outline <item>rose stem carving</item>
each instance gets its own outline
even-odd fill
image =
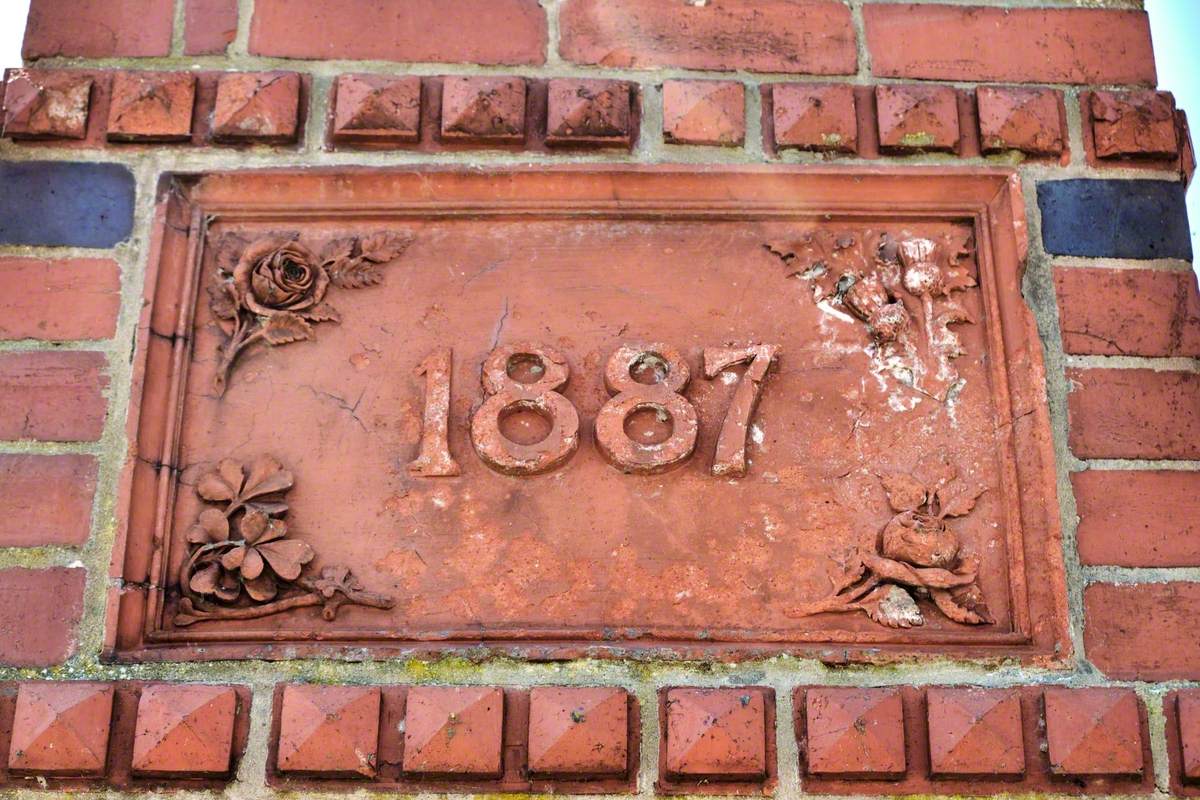
[[[400,256],[413,240],[408,235],[383,232],[364,237],[339,238],[327,244],[319,257],[293,236],[273,236],[249,242],[235,234],[226,235],[217,246],[215,281],[209,287],[210,307],[226,335],[214,380],[215,393],[222,397],[227,387],[230,373],[239,355],[252,344],[262,341],[272,347],[312,338],[312,324],[341,321],[339,312],[324,300],[330,285],[346,289],[356,289],[379,284],[382,280],[382,266]]]
[[[955,622],[966,624],[994,623],[977,582],[978,558],[962,556],[958,535],[948,528],[946,519],[968,515],[985,488],[961,486],[955,467],[937,462],[919,471],[921,476],[899,473],[880,477],[894,515],[877,537],[872,551],[856,548],[842,568],[842,574],[834,580],[831,595],[789,612],[789,616],[804,617],[820,613],[862,611],[875,622],[889,627],[906,628],[925,623],[913,595],[928,596],[945,616]]]
[[[333,620],[340,606],[347,603],[386,609],[394,605],[390,597],[364,591],[345,566],[325,566],[318,577],[304,576],[301,571],[316,555],[307,543],[288,538],[288,526],[281,518],[289,508],[283,497],[293,485],[293,475],[270,455],[262,455],[246,466],[229,458],[221,461],[215,470],[200,477],[195,492],[207,502],[225,506],[204,508],[186,535],[190,553],[180,569],[179,585],[183,596],[173,624],[183,626],[206,620],[253,619],[300,607],[321,606],[324,619]]]
[[[977,286],[968,266],[960,262],[972,252],[972,233],[963,227],[936,240],[925,238],[895,239],[888,234],[868,231],[861,235],[819,229],[805,234],[795,241],[766,244],[768,250],[785,261],[792,273],[812,281],[815,302],[845,309],[866,325],[874,343],[872,354],[877,363],[898,365],[904,381],[918,391],[943,402],[960,378],[951,361],[963,353],[957,336],[948,328],[952,324],[973,322],[968,311],[951,297],[952,293]]]

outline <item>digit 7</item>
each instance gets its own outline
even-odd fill
[[[779,350],[777,345],[758,344],[742,348],[705,348],[703,355],[705,376],[711,380],[727,368],[750,361],[750,365],[739,383],[725,417],[717,443],[711,473],[719,477],[727,476],[740,477],[746,475],[746,442],[751,418],[758,401],[766,375]]]

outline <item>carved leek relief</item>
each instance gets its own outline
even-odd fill
[[[221,349],[221,359],[214,377],[214,388],[218,396],[224,395],[233,366],[241,353],[257,341],[276,346],[313,338],[313,324],[340,321],[340,313],[324,299],[330,286],[352,290],[382,283],[382,267],[399,257],[413,241],[410,235],[391,232],[380,232],[368,236],[339,238],[327,243],[319,257],[293,235],[271,236],[248,242],[237,235],[226,235],[217,245],[217,264],[213,283],[208,287],[210,306],[226,337]]]
[[[262,455],[246,466],[232,459],[222,460],[214,470],[202,476],[196,486],[198,496],[212,505],[202,510],[186,535],[190,551],[180,570],[179,585],[183,596],[173,620],[177,627],[207,620],[253,619],[300,607],[321,606],[324,619],[332,620],[343,603],[386,609],[394,604],[389,597],[364,591],[345,566],[325,566],[318,577],[303,575],[304,569],[316,556],[309,544],[289,537],[289,525],[282,519],[289,507],[284,498],[293,485],[295,477],[270,455]]]

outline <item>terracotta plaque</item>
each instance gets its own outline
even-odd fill
[[[1008,173],[590,169],[489,172],[263,172],[174,177],[165,182],[138,350],[122,521],[109,644],[118,659],[276,657],[345,651],[379,656],[485,648],[535,659],[652,651],[663,657],[736,657],[786,651],[840,661],[933,652],[985,657],[1061,657],[1064,593],[1040,344],[1020,291],[1024,207]]]

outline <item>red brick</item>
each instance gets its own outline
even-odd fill
[[[673,0],[567,0],[560,10],[560,54],[571,62],[612,67],[677,67],[708,70],[832,74],[853,74],[857,68],[856,40],[849,10],[843,3],[820,0],[757,0],[753,4],[735,0],[710,0],[705,3],[684,3]]]
[[[114,692],[111,684],[63,681],[23,683],[18,689],[8,761],[8,768],[23,774],[46,775],[95,776],[105,772],[112,716]]]
[[[1123,470],[1115,471],[1089,470],[1071,475],[1079,519],[1076,538],[1080,560],[1086,565],[1115,565],[1133,567],[1167,567],[1200,566],[1200,472],[1165,470],[1157,471]]]
[[[628,692],[621,688],[597,687],[537,687],[530,691],[528,762],[530,772],[536,775],[574,777],[594,777],[624,775],[628,771],[629,743]]]
[[[223,54],[236,36],[238,24],[238,0],[185,0],[185,12],[184,54],[191,55]]]
[[[1024,775],[1025,763],[1020,698],[1016,690],[967,688],[957,689],[933,687],[926,692],[931,773],[935,778],[992,779],[1017,779]]]
[[[853,87],[849,85],[796,84],[775,84],[771,86],[775,144],[781,148],[792,147],[813,150],[854,153],[858,145],[856,103]]]
[[[402,4],[365,0],[256,0],[250,35],[250,52],[257,55],[315,59],[348,59],[411,62],[456,62],[486,64],[544,64],[548,32],[545,13],[536,0],[427,0],[407,0]]]
[[[1070,425],[1069,443],[1074,454],[1081,458],[1149,459],[1200,459],[1200,374],[1177,371],[1157,371],[1149,369],[1068,369],[1067,376],[1072,385],[1068,398]]]
[[[1054,270],[1064,350],[1072,354],[1149,356],[1153,357],[1200,356],[1200,297],[1194,272],[1124,269],[1082,268],[1062,268]]]
[[[27,547],[51,545],[78,546],[86,542],[90,531],[93,499],[97,477],[97,463],[94,457],[86,455],[44,455],[0,454],[0,547]]]
[[[1016,150],[1033,155],[1060,155],[1064,149],[1065,135],[1061,93],[1050,89],[1011,87],[980,87],[976,92],[982,148],[985,153]]]
[[[22,667],[51,666],[65,661],[74,651],[75,629],[82,613],[82,601],[86,574],[84,569],[65,568],[37,569],[12,568],[0,571],[0,663]],[[53,598],[55,602],[47,602],[47,598]]]
[[[108,385],[105,359],[102,353],[39,351],[0,353],[0,440],[33,439],[47,441],[96,441],[101,435],[107,411],[107,402],[103,395]]]
[[[16,139],[83,139],[86,134],[93,80],[90,76],[81,73],[22,69],[8,74],[4,97],[3,135]]]
[[[767,730],[765,695],[758,687],[714,688],[676,688],[668,690],[666,696],[666,776],[677,779],[754,780],[765,778],[767,773],[767,756],[766,737],[775,733]]]
[[[374,776],[376,771],[379,733],[381,694],[379,687],[302,685],[287,685],[282,692],[277,755],[278,770],[326,776]]]
[[[552,145],[601,145],[629,146],[632,142],[634,117],[632,107],[634,97],[632,85],[623,81],[596,79],[551,79],[548,88],[547,132],[546,143]]]
[[[806,769],[809,774],[824,777],[847,778],[892,779],[903,777],[907,767],[906,760],[904,714],[900,692],[893,688],[815,688],[807,690],[805,700]]]
[[[1093,584],[1087,587],[1084,594],[1086,620],[1084,632],[1085,647],[1088,657],[1099,669],[1112,678],[1141,680],[1200,679],[1200,631],[1195,624],[1200,611],[1200,583],[1170,582],[1127,585]]]
[[[213,140],[222,142],[287,143],[296,141],[299,128],[300,75],[290,72],[270,72],[266,73],[224,73],[219,79],[213,117]]]
[[[186,72],[118,72],[113,80],[107,128],[107,138],[111,141],[131,141],[154,142],[187,141],[191,136],[196,79],[193,74]]]
[[[1097,91],[1090,95],[1090,111],[1096,156],[1100,158],[1141,157],[1156,158],[1174,158],[1179,152],[1175,104],[1171,93],[1145,90],[1132,92]]]
[[[120,268],[114,261],[106,259],[47,260],[27,258],[0,258],[0,282],[6,289],[0,296],[0,340],[36,339],[51,340],[81,340],[110,338],[114,334],[120,302]]]
[[[1043,695],[1046,731],[1047,753],[1052,774],[1075,777],[1108,776],[1133,776],[1141,774],[1144,763],[1139,704],[1136,694],[1126,689],[1100,687],[1079,689],[1052,687],[1045,690]]]
[[[519,143],[525,140],[526,85],[524,79],[515,77],[463,76],[446,78],[443,82],[440,135],[443,140],[477,143]]]
[[[680,144],[741,146],[745,139],[745,109],[744,86],[740,82],[667,80],[663,85],[663,133],[665,141]]]
[[[1200,690],[1184,690],[1175,697],[1176,713],[1182,760],[1181,771],[1183,779],[1189,783],[1200,783]]]
[[[188,776],[210,777],[228,774],[230,767],[238,699],[233,687],[178,684],[164,684],[144,687],[139,698],[131,768],[137,774],[175,777]]]
[[[957,147],[960,136],[957,96],[952,88],[939,86],[883,85],[875,88],[880,145],[885,150],[899,152],[932,151],[951,151]]]
[[[409,143],[418,141],[421,110],[421,80],[417,76],[400,77],[366,74],[347,74],[337,78],[333,127],[333,140],[339,143],[369,143],[386,144]]]
[[[866,3],[863,12],[872,72],[876,76],[971,81],[1042,82],[1092,84],[1156,84],[1156,79],[1148,19],[1143,11],[1058,8],[1034,8],[1028,9],[905,3]]]
[[[404,772],[432,775],[464,777],[499,777],[502,770],[502,740],[504,713],[504,697],[501,689],[493,687],[448,687],[422,686],[409,689],[406,704],[403,765]]]
[[[31,0],[22,53],[26,60],[59,56],[97,58],[120,56],[147,57],[169,55],[174,21],[174,0]]]

